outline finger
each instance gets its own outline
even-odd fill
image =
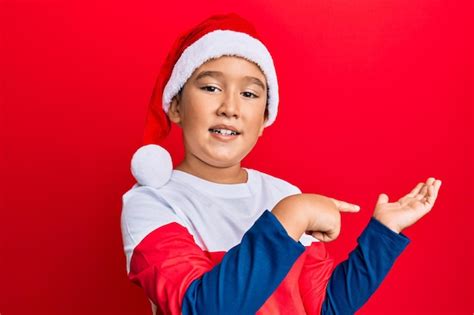
[[[420,193],[424,196],[426,196],[428,192],[428,187],[434,183],[435,182],[435,178],[433,177],[429,177],[426,182],[422,188]]]
[[[321,241],[322,241],[322,233],[320,232],[314,232],[310,234],[312,235],[312,236]]]
[[[428,184],[424,184],[420,192],[419,191],[419,195],[421,195],[421,198],[424,198],[426,195],[428,191],[428,186],[429,186]]]
[[[438,195],[438,192],[441,185],[441,180],[437,180],[433,183],[432,188],[433,186],[433,194],[432,194],[434,199],[435,201]]]
[[[378,198],[376,205],[384,204],[388,203],[389,199],[388,195],[387,195],[383,193],[379,195]]]
[[[342,212],[357,212],[360,210],[360,206],[353,204],[352,204],[342,201],[341,200],[339,210]]]
[[[360,206],[343,201],[338,200],[333,198],[329,198],[333,200],[337,207],[339,211],[344,212],[357,212],[360,210]]]
[[[435,182],[435,178],[433,177],[429,177],[426,182],[427,185],[431,185]]]
[[[422,191],[419,191],[421,192],[417,194],[414,198],[418,200],[422,200],[426,197],[426,193],[422,193]],[[422,189],[422,190],[425,189],[427,191],[428,188],[427,187],[429,186],[425,185],[424,185]]]
[[[314,232],[313,231],[312,236],[322,242],[326,242],[327,240],[327,236],[321,232]]]
[[[419,182],[421,183],[418,183],[412,191],[408,194],[406,195],[410,197],[415,197],[420,191],[424,184],[424,183]]]
[[[426,205],[430,208],[432,208],[435,202],[436,197],[435,194],[435,189],[433,185],[430,185],[428,188],[428,194],[425,201],[425,205]]]

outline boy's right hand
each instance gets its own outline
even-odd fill
[[[309,198],[316,199],[310,204],[314,207],[310,210],[309,218],[313,220],[309,222],[308,228],[304,233],[311,235],[321,241],[328,242],[335,240],[340,234],[341,225],[340,212],[357,212],[361,209],[359,206],[354,204],[317,194],[306,194]],[[337,219],[336,224],[331,225],[332,219]],[[312,209],[317,206],[317,209]]]
[[[281,200],[274,208],[272,212],[279,220],[292,238],[298,241],[303,233],[311,235],[317,239],[324,242],[329,242],[337,238],[340,232],[341,219],[340,218],[340,212],[358,212],[361,208],[349,203],[332,198],[316,194],[299,194],[292,195]]]

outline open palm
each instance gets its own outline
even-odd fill
[[[441,183],[441,181],[430,176],[425,183],[419,182],[412,191],[395,202],[389,203],[389,197],[385,194],[380,194],[374,211],[373,217],[397,233],[414,224],[432,209],[436,200]]]

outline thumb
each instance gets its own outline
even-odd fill
[[[379,195],[376,205],[384,204],[388,203],[389,199],[388,195],[387,195],[383,193]]]
[[[313,232],[312,235],[314,237],[320,241],[323,242],[330,242],[332,239],[326,234],[319,231],[315,231],[317,232]]]
[[[324,241],[324,237],[322,233],[318,231],[317,232],[313,232],[312,235],[314,237],[320,241]]]

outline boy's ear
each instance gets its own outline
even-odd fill
[[[173,97],[168,110],[168,116],[171,121],[179,125],[181,125],[180,107],[179,99],[179,95],[175,95],[177,96]]]

